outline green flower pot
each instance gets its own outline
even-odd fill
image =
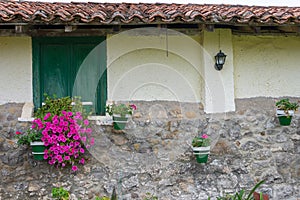
[[[280,125],[285,126],[289,126],[291,123],[292,118],[294,114],[294,111],[293,110],[289,110],[287,114],[284,110],[276,110],[276,113],[279,120]]]
[[[285,126],[289,126],[291,124],[292,116],[286,117],[288,116],[281,116],[279,117],[278,117],[280,125]]]
[[[125,129],[127,122],[128,118],[126,117],[121,117],[113,116],[113,125],[115,130],[121,130]]]
[[[197,162],[200,163],[206,163],[208,159],[208,154],[204,155],[195,155],[196,157]]]
[[[32,148],[32,153],[35,160],[44,160],[44,151],[46,148],[44,144],[44,142],[38,141],[34,141],[36,142],[31,142],[30,144]]]
[[[210,146],[206,146],[208,147],[193,147],[193,153],[195,156],[198,163],[206,163],[208,159],[208,155],[210,152]]]

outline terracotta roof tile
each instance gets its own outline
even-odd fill
[[[48,24],[97,23],[95,24],[123,24],[146,23],[159,23],[163,22],[168,23],[197,23],[201,22],[205,23],[234,24],[234,23],[245,24],[253,23],[278,25],[283,24],[300,24],[300,7],[264,7],[252,6],[230,5],[216,5],[176,4],[149,4],[141,3],[137,4],[125,3],[59,3],[33,2],[0,1],[0,23],[25,23]]]

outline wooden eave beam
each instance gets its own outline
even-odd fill
[[[15,25],[15,32],[17,33],[21,33],[19,34],[24,33],[28,31],[28,26],[24,25]]]
[[[300,26],[278,26],[277,29],[284,32],[295,33],[300,33]]]

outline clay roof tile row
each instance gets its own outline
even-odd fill
[[[176,4],[149,4],[141,3],[137,4],[125,3],[58,3],[36,2],[26,2],[0,1],[0,23],[15,23],[15,22],[48,24],[55,23],[61,23],[62,24],[75,22],[86,23],[111,24],[129,24],[138,22],[145,23],[157,23],[161,22],[170,23],[174,22],[179,23],[195,23],[199,22],[208,23],[233,24],[234,23],[247,24],[251,23],[264,24],[300,24],[300,7],[264,7],[252,6],[230,5],[216,5]]]

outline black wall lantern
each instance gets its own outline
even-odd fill
[[[218,52],[217,55],[215,57],[215,69],[219,71],[223,68],[224,62],[225,64],[226,55],[220,50],[219,54]]]
[[[215,57],[215,69],[219,71],[223,68],[223,66],[225,63],[226,55],[220,50]],[[220,29],[218,34],[219,38],[219,49],[221,49],[221,44]]]

